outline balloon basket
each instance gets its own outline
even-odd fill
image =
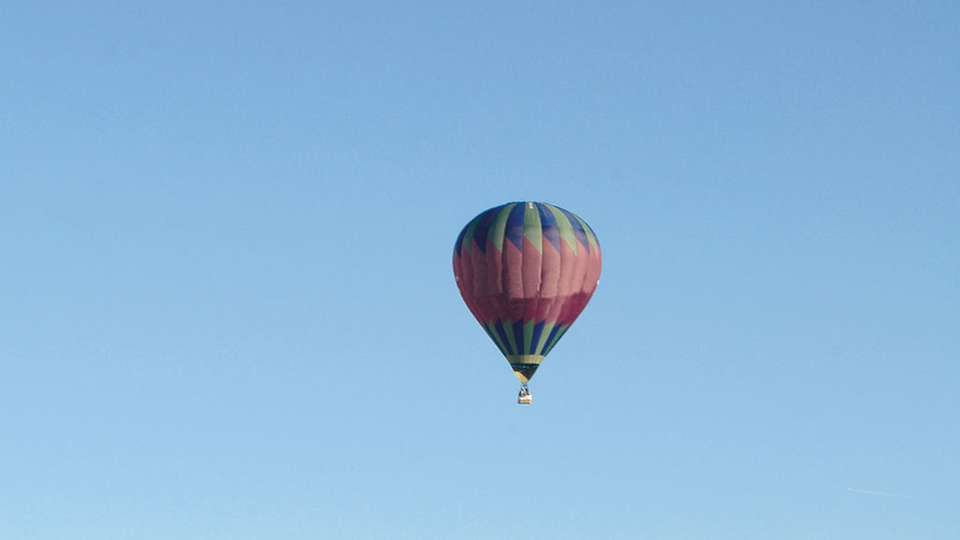
[[[532,405],[533,401],[533,397],[529,390],[528,386],[526,384],[522,384],[517,399],[517,403],[521,405]]]

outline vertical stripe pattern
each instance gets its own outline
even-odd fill
[[[454,247],[453,268],[458,288],[469,309],[501,351],[510,361],[522,382],[530,378],[544,356],[548,354],[584,309],[597,287],[602,265],[600,247],[595,234],[582,218],[562,208],[539,202],[512,202],[484,211],[468,223],[459,234]]]

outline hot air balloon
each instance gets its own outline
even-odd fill
[[[601,251],[595,234],[583,219],[561,207],[539,202],[512,202],[486,210],[475,217],[461,231],[454,246],[453,267],[456,283],[468,308],[508,361],[521,385],[518,404],[533,404],[528,383],[543,361],[585,308],[597,287],[601,270]]]

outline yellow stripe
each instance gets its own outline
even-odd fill
[[[508,355],[507,358],[511,365],[518,364],[532,364],[539,365],[543,362],[544,358],[542,355]],[[523,384],[527,384],[529,381],[523,374],[515,370],[514,373],[515,377]]]
[[[508,355],[507,360],[512,364],[534,364],[538,365],[542,363],[544,359],[544,355]]]

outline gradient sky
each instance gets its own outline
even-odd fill
[[[454,539],[954,539],[960,537],[960,234],[960,10],[955,2],[630,3],[518,2],[232,2],[93,2],[0,2],[0,538],[36,540]],[[519,408],[511,369],[461,303],[451,272],[451,247],[461,226],[487,206],[523,199],[550,201],[584,216],[599,236],[606,260],[598,294],[534,379],[535,406]]]

